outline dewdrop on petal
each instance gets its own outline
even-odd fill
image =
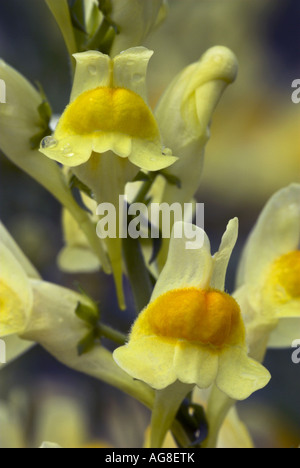
[[[40,151],[46,156],[72,169],[77,178],[92,191],[98,204],[103,202],[113,204],[118,211],[119,203],[119,195],[124,195],[126,183],[133,180],[140,170],[155,171],[168,167],[178,159],[174,156],[163,154],[163,144],[157,122],[147,103],[146,75],[148,63],[153,53],[144,47],[136,47],[123,52],[112,59],[107,55],[94,51],[75,54],[77,64],[71,96],[71,101],[62,115],[52,137],[57,141],[57,145],[49,147],[49,138],[41,142]],[[113,239],[108,238],[105,243],[112,268],[118,293],[119,306],[125,308],[122,278],[123,271],[122,252],[122,243],[119,238]]]
[[[137,47],[125,51],[113,59],[99,52],[93,51],[75,54],[77,64],[70,104],[66,108],[60,119],[52,137],[47,137],[41,143],[40,151],[50,158],[70,167],[75,167],[86,163],[93,154],[100,154],[111,151],[119,158],[126,158],[137,167],[146,170],[153,171],[165,168],[174,163],[178,159],[173,156],[163,154],[161,137],[158,125],[150,109],[147,104],[146,75],[147,68],[152,52],[142,47]]]

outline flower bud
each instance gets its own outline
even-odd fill
[[[110,17],[120,30],[114,41],[111,52],[113,56],[128,48],[135,46],[142,45],[146,38],[151,32],[165,17],[167,13],[167,4],[166,0],[111,0],[111,12]]]
[[[163,139],[165,145],[171,148],[180,159],[170,168],[166,172],[180,179],[181,188],[169,184],[165,181],[165,188],[162,193],[162,201],[170,203],[175,199],[180,202],[190,202],[199,187],[199,182],[203,166],[204,149],[210,135],[209,129],[213,113],[225,89],[235,80],[237,72],[237,60],[233,53],[225,47],[217,46],[208,50],[199,61],[185,68],[173,81],[158,104],[155,114],[159,124]]]

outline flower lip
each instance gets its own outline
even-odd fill
[[[217,348],[221,348],[227,345],[243,344],[245,336],[240,313],[240,309],[236,301],[229,295],[221,291],[213,289],[200,289],[191,287],[167,292],[159,297],[147,307],[137,321],[132,333],[133,340],[137,329],[138,333],[153,334],[166,338],[181,340],[185,340],[195,344],[208,345]]]
[[[96,136],[102,133],[118,132],[133,137],[151,140],[159,140],[160,138],[158,126],[150,110],[142,98],[134,92],[128,89],[116,87],[99,87],[86,91],[76,98],[66,109],[56,130],[55,135],[58,139],[64,135]]]

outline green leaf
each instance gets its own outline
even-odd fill
[[[75,311],[77,317],[84,321],[88,324],[93,327],[97,326],[100,319],[100,312],[98,304],[94,301],[82,287],[78,282],[76,285],[78,290],[85,300],[85,303],[79,302]]]
[[[52,114],[52,110],[42,86],[38,81],[37,86],[42,99],[42,101],[37,109],[40,119],[38,125],[40,127],[40,131],[39,131],[30,138],[30,145],[31,149],[35,149],[39,148],[41,140],[45,137],[51,135],[52,131],[50,127],[50,122]]]
[[[54,17],[60,29],[62,34],[70,56],[79,51],[78,50],[74,34],[74,31],[68,3],[67,0],[45,0]]]
[[[142,171],[139,171],[138,173],[132,181],[133,182],[145,182],[151,180],[152,180],[150,174],[146,173]]]
[[[73,27],[79,31],[85,33],[83,34],[88,34],[86,30],[85,24],[84,21],[84,1],[82,0],[68,0],[69,7],[70,11],[71,19]]]
[[[40,82],[36,82],[39,92],[42,98],[42,102],[41,103],[38,107],[38,111],[41,118],[44,122],[48,125],[51,119],[52,113],[52,109],[50,105],[44,90]]]
[[[153,239],[153,248],[151,257],[149,261],[149,265],[151,265],[157,258],[161,249],[163,240],[162,241],[162,237],[160,237],[156,239]]]
[[[108,16],[110,15],[112,11],[112,7],[111,0],[98,0],[99,8],[106,16]]]
[[[173,175],[168,173],[165,171],[160,171],[160,173],[167,181],[170,185],[178,186],[176,187],[179,189],[181,189],[182,185],[181,180],[177,177]]]
[[[78,355],[81,356],[88,353],[89,352],[94,348],[96,344],[98,339],[97,335],[93,329],[91,332],[90,332],[78,343],[77,348]]]
[[[148,270],[146,266],[139,239],[132,239],[129,237],[122,240],[123,254],[129,280],[132,287],[135,305],[137,313],[141,312],[146,307],[150,300],[153,288]]]
[[[72,189],[76,188],[87,195],[91,198],[93,199],[93,193],[91,189],[83,183],[74,175],[72,175],[71,179],[70,177],[69,185],[70,189]]]
[[[99,315],[98,310],[91,306],[88,306],[79,302],[75,311],[76,316],[81,320],[92,326],[96,326],[99,320]]]
[[[102,21],[94,35],[91,38],[86,45],[87,50],[88,49],[100,49],[103,53],[103,45],[106,41],[106,37],[112,27],[106,19],[105,16]]]

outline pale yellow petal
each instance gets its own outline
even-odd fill
[[[296,298],[298,299],[292,300],[292,299],[287,303],[286,304],[274,305],[273,312],[274,310],[274,318],[277,319],[287,319],[295,317],[296,318],[300,318],[300,299]]]
[[[269,348],[291,348],[293,342],[300,339],[300,317],[294,317],[292,318],[285,318],[279,319],[277,327],[271,332],[268,345]]]
[[[201,389],[209,387],[214,381],[216,377],[218,369],[218,355],[209,347],[204,347],[185,341],[178,341],[175,349],[174,366],[178,380],[187,384],[195,384]]]
[[[165,168],[169,167],[177,161],[177,157],[163,154],[160,142],[159,140],[155,141],[146,140],[138,139],[132,139],[132,151],[129,156],[129,160],[135,165],[146,171],[158,171]]]
[[[216,383],[219,389],[231,398],[235,400],[243,400],[248,398],[254,392],[266,386],[269,382],[271,377],[268,371],[260,364],[247,356],[246,350],[242,348],[236,347],[224,351],[222,355],[220,355],[219,368]]]
[[[224,290],[225,286],[225,281],[227,270],[228,264],[237,240],[238,236],[238,219],[234,218],[229,222],[225,233],[223,236],[221,244],[218,252],[214,256],[214,267],[210,285],[214,288],[221,290]]]
[[[22,267],[26,273],[29,277],[37,279],[41,277],[35,268],[27,258],[16,243],[4,226],[0,221],[0,243],[4,244],[13,255]]]
[[[113,74],[114,86],[128,89],[140,95],[147,104],[147,93],[146,78],[149,61],[153,54],[153,52],[144,47],[136,47],[127,50],[118,55],[113,61]]]
[[[249,238],[244,255],[247,255],[241,262],[245,262],[243,268],[244,281],[251,287],[260,289],[264,282],[271,266],[274,261],[283,255],[298,249],[300,237],[300,184],[294,184],[277,192],[269,201],[262,212],[254,229]],[[251,300],[253,305],[257,305],[259,299],[254,290]]]
[[[21,333],[25,328],[30,315],[33,301],[33,295],[29,280],[25,272],[13,255],[3,244],[0,244],[0,258],[1,262],[0,277],[0,336],[4,336],[16,333]]]
[[[13,361],[29,350],[31,348],[35,345],[31,342],[26,340],[23,340],[16,335],[14,334],[6,337],[2,340],[5,342],[6,354],[6,362],[7,363],[3,364],[0,363],[0,369],[6,365]]]
[[[65,272],[70,273],[91,273],[99,271],[101,267],[98,257],[94,254],[92,250],[80,246],[76,247],[66,246],[60,253],[58,259],[58,264],[60,269]]]
[[[65,247],[60,252],[58,258],[58,265],[62,271],[74,273],[83,272],[95,272],[99,270],[101,266],[99,259],[91,249],[89,244],[86,238],[77,223],[74,219],[70,212],[64,209],[62,218],[63,228]],[[97,219],[96,212],[97,206],[96,202],[83,193],[81,193],[83,203],[91,212],[90,219],[96,223]]]
[[[254,447],[250,434],[245,424],[240,419],[236,408],[232,408],[229,412],[221,428],[219,435],[218,441],[217,448],[236,448],[253,449]]]
[[[47,157],[68,167],[75,167],[83,164],[89,160],[93,150],[93,140],[89,137],[77,135],[65,135],[60,129],[60,123],[59,123],[53,137],[47,137],[42,140],[40,150]]]
[[[228,84],[234,81],[237,71],[237,59],[227,47],[217,46],[206,51],[199,61],[188,66],[174,79],[162,97],[156,109],[156,114],[162,133],[165,144],[173,148],[181,158],[191,157],[198,170],[196,171],[198,176],[201,172],[204,148],[209,138],[209,129],[214,110]],[[192,197],[200,183],[191,173],[194,193],[189,192],[188,199]],[[188,179],[184,177],[184,181],[188,184]],[[187,168],[187,174],[192,172]]]
[[[189,241],[185,234],[185,223],[182,223],[182,238],[175,238],[173,230],[167,262],[156,284],[151,300],[152,302],[161,295],[170,290],[190,287],[205,288],[209,286],[211,276],[213,268],[213,260],[210,251],[210,243],[208,237],[202,229],[195,227],[196,231],[204,240],[203,247],[195,250],[190,250],[186,248]]]
[[[176,379],[176,372],[173,365],[175,348],[173,343],[155,336],[150,337],[140,338],[135,341],[131,341],[126,345],[114,351],[113,356],[118,365],[131,376],[136,379],[141,380],[156,389],[162,389],[172,384]]]
[[[98,138],[96,137],[93,138],[93,150],[98,153],[104,153],[111,150],[117,155],[123,158],[125,158],[129,156],[132,150],[132,139],[127,135],[117,132],[112,133],[102,133]]]
[[[111,60],[108,55],[103,54],[97,51],[89,51],[73,55],[76,61],[76,68],[70,102],[72,102],[81,94],[86,91],[102,86],[109,86],[111,81]]]
[[[267,314],[264,310],[258,311],[252,308],[248,300],[246,286],[243,286],[236,291],[235,291],[233,295],[240,307],[246,331],[246,339],[249,350],[249,356],[260,362],[263,362],[271,332],[276,328],[278,321],[271,315]]]

